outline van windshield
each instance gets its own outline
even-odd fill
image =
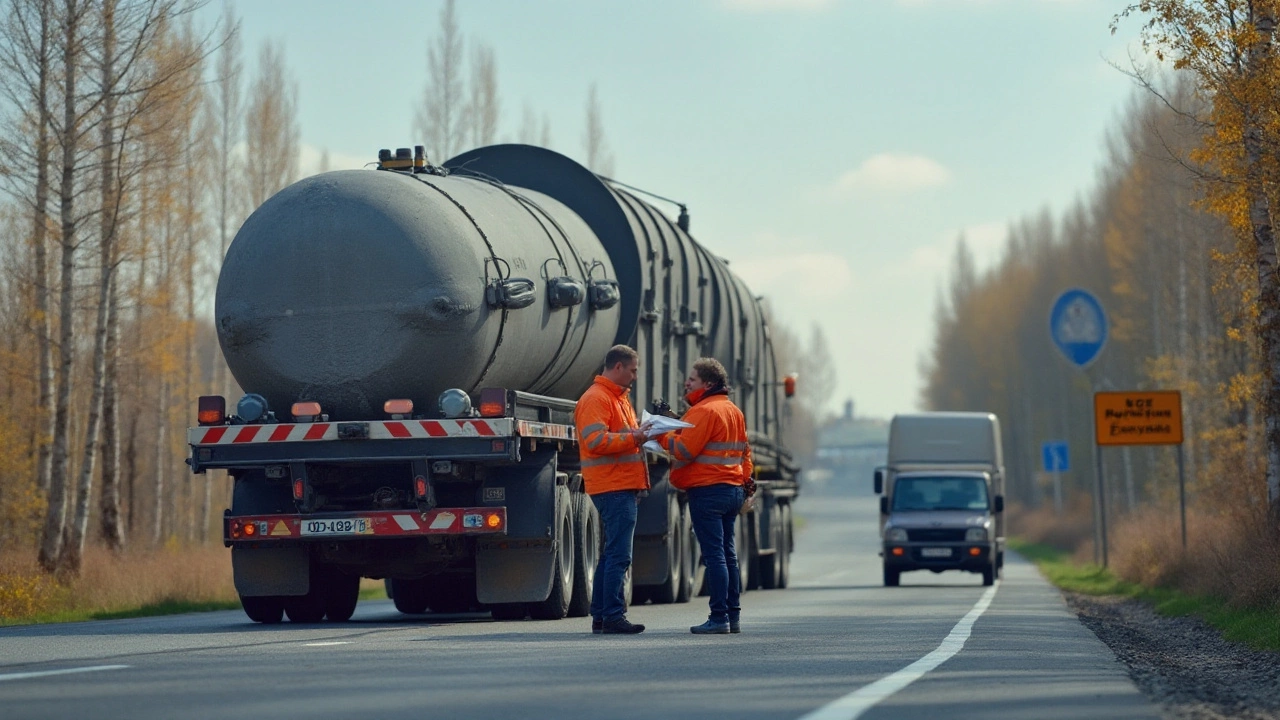
[[[893,511],[938,510],[985,510],[989,507],[986,484],[981,478],[937,476],[933,477],[899,478],[895,483],[892,506]]]

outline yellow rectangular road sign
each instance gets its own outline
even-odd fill
[[[1128,391],[1124,392],[1096,392],[1094,400],[1096,441],[1098,445],[1151,445],[1182,444],[1183,438],[1180,391]]]

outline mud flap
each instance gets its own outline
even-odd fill
[[[566,487],[562,493],[557,490],[556,452],[552,450],[526,454],[520,466],[494,471],[484,480],[481,497],[496,497],[499,487],[508,511],[507,536],[478,543],[476,557],[476,581],[477,599],[484,604],[542,602],[550,596],[556,563],[556,522],[559,503],[569,503],[569,494]]]
[[[308,548],[304,546],[273,548],[248,548],[237,546],[232,548],[232,559],[234,586],[241,597],[268,596],[297,596],[307,594],[309,587],[309,557]]]

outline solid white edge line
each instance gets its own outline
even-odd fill
[[[127,665],[105,665],[103,666],[96,666],[46,671],[39,671],[18,673],[0,674],[0,681],[16,680],[52,676],[109,670],[122,669],[131,667]]]
[[[328,641],[324,642],[305,643],[304,647],[321,647],[351,644],[351,641]]]
[[[885,699],[904,688],[955,655],[962,649],[970,634],[974,624],[990,605],[999,586],[998,580],[991,588],[987,590],[971,610],[955,625],[950,633],[935,650],[899,671],[861,688],[801,717],[800,720],[854,720]]]

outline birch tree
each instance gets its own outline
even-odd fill
[[[459,151],[467,135],[465,127],[465,97],[463,87],[464,42],[458,26],[455,9],[455,0],[446,0],[440,15],[439,35],[428,45],[428,77],[420,104],[416,112],[413,127],[414,135],[424,138],[431,162],[441,164]]]
[[[466,117],[469,121],[469,138],[472,148],[492,145],[496,141],[501,108],[498,94],[496,60],[493,48],[482,45],[474,47],[471,63],[471,81],[467,106]]]
[[[282,44],[267,41],[263,44],[259,53],[257,75],[251,87],[245,118],[246,157],[244,174],[247,181],[248,210],[254,210],[273,194],[298,178],[298,159],[300,131],[297,120],[297,86],[286,68]]]
[[[584,151],[587,167],[598,174],[608,177],[612,177],[614,173],[614,158],[612,153],[608,148],[605,135],[597,85],[593,82],[589,89],[586,111],[586,122],[584,134]]]

